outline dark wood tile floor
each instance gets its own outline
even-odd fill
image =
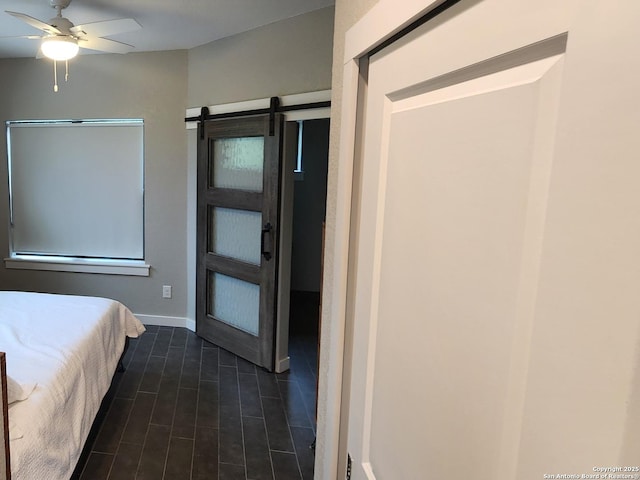
[[[293,333],[290,339],[291,371],[281,374],[271,374],[201,339],[188,329],[150,326],[139,339],[132,340],[124,360],[126,371],[115,375],[113,383],[94,426],[93,437],[89,442],[73,477],[83,480],[130,479],[174,480],[261,479],[313,479],[314,452],[310,447],[315,437],[315,407],[317,363],[317,337],[313,331]]]

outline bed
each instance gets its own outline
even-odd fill
[[[114,373],[124,349],[126,337],[137,337],[145,331],[144,327],[126,307],[117,301],[94,297],[0,291],[0,351],[6,352],[6,379],[3,383],[8,415],[8,431],[11,480],[56,479],[69,479],[77,463],[102,400],[110,385]]]

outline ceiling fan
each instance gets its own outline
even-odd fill
[[[54,60],[54,91],[57,91],[57,76],[55,62],[60,61],[67,61],[76,56],[81,48],[111,53],[127,53],[133,50],[133,46],[103,37],[132,31],[142,28],[133,18],[128,18],[104,21],[75,25],[69,20],[62,16],[62,10],[69,6],[72,0],[49,0],[49,5],[57,10],[57,15],[46,22],[37,19],[23,13],[8,11],[6,13],[43,32],[42,36],[32,35],[17,37],[19,38],[36,39],[41,40],[40,48],[37,57],[44,56]],[[67,74],[65,78],[69,77],[67,64]]]

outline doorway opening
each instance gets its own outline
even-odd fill
[[[326,207],[329,129],[329,118],[299,121],[299,165],[295,172],[292,241],[291,274],[291,307],[301,315],[296,316],[292,314],[290,318],[290,333],[317,335],[318,329],[318,311],[320,300],[322,272],[323,229]]]
[[[307,415],[312,424],[314,437],[316,432],[316,410],[318,371],[319,330],[322,284],[324,221],[325,220],[329,142],[329,118],[298,121],[298,159],[294,174],[291,250],[289,321],[289,349],[290,367],[288,379],[297,383]]]

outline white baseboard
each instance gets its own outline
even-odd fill
[[[195,321],[196,320],[184,317],[175,317],[154,315],[134,314],[144,325],[151,325],[173,327],[183,327],[195,332]]]

